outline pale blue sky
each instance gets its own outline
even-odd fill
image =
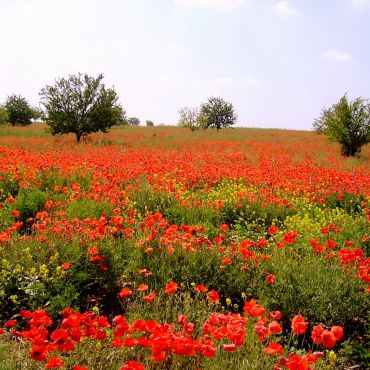
[[[104,73],[106,86],[114,86],[129,116],[138,116],[143,123],[148,118],[157,123],[177,124],[178,110],[185,106],[198,106],[212,95],[221,96],[233,103],[239,116],[238,125],[252,127],[269,127],[310,129],[314,118],[319,115],[322,107],[335,103],[346,91],[351,99],[360,96],[370,98],[370,0],[304,0],[288,1],[266,0],[148,0],[0,0],[0,102],[4,102],[7,95],[14,93],[23,95],[33,104],[39,104],[38,91],[47,84],[52,84],[56,78],[81,71],[91,74]]]

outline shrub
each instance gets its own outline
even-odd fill
[[[319,132],[322,132],[328,136],[330,140],[340,143],[341,148],[341,152],[345,157],[354,156],[360,152],[362,146],[370,142],[370,103],[365,101],[363,98],[358,98],[353,101],[348,101],[347,97],[345,94],[337,104],[332,105],[330,108],[324,108],[320,117],[314,121],[313,128]]]
[[[34,114],[33,110],[25,98],[19,95],[12,94],[7,98],[5,106],[9,116],[9,121],[13,126],[18,125],[27,125],[31,124],[31,119],[33,118]]]
[[[9,115],[5,107],[4,107],[0,105],[0,125],[2,125],[8,123],[9,119]]]
[[[67,78],[58,79],[53,86],[46,86],[40,93],[43,105],[46,111],[45,119],[53,135],[58,134],[75,133],[77,142],[80,142],[81,136],[100,131],[105,133],[111,127],[116,124],[125,124],[125,112],[122,107],[118,102],[118,96],[114,89],[107,89],[102,82],[103,77],[102,73],[96,77],[86,75],[78,74],[76,75],[71,75]]]
[[[237,117],[232,104],[226,101],[220,97],[209,97],[207,103],[202,104],[200,110],[199,118],[200,124],[203,128],[215,128],[218,130],[235,124]]]

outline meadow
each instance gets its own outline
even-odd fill
[[[116,370],[145,369],[365,369],[370,367],[370,145],[365,146],[359,158],[343,158],[336,144],[313,132],[235,128],[196,131],[175,127],[115,127],[107,134],[91,134],[78,145],[71,135],[51,137],[42,123],[26,127],[0,127],[0,368],[4,370],[58,368],[79,370],[108,369]]]

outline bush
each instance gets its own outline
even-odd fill
[[[201,127],[199,117],[199,112],[198,108],[194,108],[184,107],[179,110],[180,119],[179,120],[178,125],[181,127],[185,127],[190,128],[193,132]]]
[[[154,122],[150,120],[146,120],[146,126],[150,127],[154,126]]]
[[[9,119],[9,115],[5,107],[1,106],[0,107],[0,125],[2,125],[8,123]]]
[[[140,119],[136,117],[129,117],[127,120],[128,125],[133,126],[140,126]]]
[[[102,83],[103,75],[101,74],[96,77],[92,77],[87,75],[77,74],[79,75],[71,75],[67,78],[58,79],[53,86],[46,86],[40,93],[43,105],[46,111],[45,119],[53,135],[58,134],[75,133],[77,142],[80,142],[81,136],[100,131],[105,132],[111,127],[116,124],[125,124],[125,112],[122,107],[118,102],[118,97],[114,89],[106,89],[104,84]]]
[[[202,104],[200,109],[199,120],[201,127],[206,128],[215,128],[218,130],[232,125],[236,123],[237,117],[233,105],[220,97],[209,97],[207,103]]]
[[[24,97],[13,94],[7,98],[5,106],[9,116],[9,121],[13,126],[18,125],[27,125],[31,124],[31,119],[33,118],[34,114],[33,110],[27,101]]]
[[[330,140],[340,143],[341,148],[341,152],[345,157],[354,156],[361,152],[361,147],[370,142],[370,103],[366,102],[363,98],[358,98],[353,101],[349,102],[345,94],[336,105],[335,103],[331,108],[324,108],[320,117],[314,121],[313,128],[319,132],[322,132],[328,136]]]

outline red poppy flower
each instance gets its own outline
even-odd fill
[[[295,315],[292,321],[291,327],[293,331],[294,334],[298,334],[299,335],[304,334],[307,328],[308,324],[305,320],[303,316],[299,315]]]
[[[119,295],[121,298],[125,298],[133,294],[132,290],[126,287],[125,287],[123,288],[122,288],[119,294]]]
[[[129,362],[121,367],[120,368],[119,370],[143,370],[145,369],[145,365],[139,362],[135,361],[129,361]]]
[[[60,358],[54,357],[50,357],[49,361],[45,364],[45,368],[56,368],[60,367],[64,365],[63,360]]]
[[[336,344],[336,338],[333,332],[326,330],[324,330],[322,334],[322,345],[326,348],[333,348]]]
[[[270,342],[266,348],[262,351],[266,353],[266,354],[273,355],[280,355],[284,353],[284,349],[282,345],[278,343],[274,342]]]
[[[343,335],[344,335],[343,328],[340,326],[333,326],[331,329],[331,331],[334,335],[337,341],[341,339],[342,339]]]
[[[156,292],[152,292],[147,295],[142,298],[145,300],[145,302],[150,303],[152,302],[157,295],[157,293]]]
[[[164,290],[164,293],[169,295],[175,293],[178,289],[178,284],[176,282],[172,281],[171,281],[167,283]]]
[[[200,292],[207,292],[208,290],[208,288],[202,284],[198,285],[197,285],[195,289],[196,290]]]
[[[265,281],[269,284],[273,284],[276,280],[276,276],[272,274],[268,274],[265,278]]]
[[[208,299],[213,303],[219,302],[220,298],[218,294],[215,290],[212,290],[207,293],[207,295]]]

